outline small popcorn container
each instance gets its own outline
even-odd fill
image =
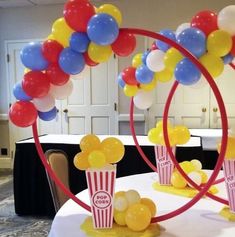
[[[174,165],[167,150],[166,146],[158,145],[156,145],[155,148],[155,155],[157,167],[157,169],[159,177],[159,181],[160,185],[171,185],[171,176],[173,172],[174,168]],[[175,145],[172,149],[173,154],[175,154]]]
[[[112,228],[113,220],[113,203],[114,191],[116,175],[116,165],[112,165],[112,166],[106,169],[105,168],[101,169],[90,169],[86,170],[86,176],[91,205],[92,216],[93,224],[94,228],[98,229],[99,228]]]
[[[226,189],[227,191],[229,204],[230,210],[231,212],[235,213],[235,159],[226,159],[226,157],[223,164],[223,168],[225,179]]]

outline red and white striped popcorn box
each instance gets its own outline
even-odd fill
[[[225,179],[225,181],[228,198],[230,210],[231,212],[235,213],[235,159],[226,159],[226,157],[223,164],[223,168]]]
[[[171,185],[171,176],[172,174],[174,169],[174,165],[167,150],[166,146],[158,145],[156,145],[155,148],[155,155],[159,180],[160,185]],[[173,154],[175,154],[175,145],[172,149]]]
[[[86,172],[86,176],[91,205],[93,224],[94,228],[98,229],[99,228],[112,228],[113,222],[113,200],[115,187],[116,171],[116,165],[113,165],[112,168],[102,169],[88,169]]]

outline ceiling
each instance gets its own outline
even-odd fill
[[[35,6],[40,5],[44,5],[63,4],[67,1],[65,0],[0,0],[0,8],[5,8],[18,7]]]

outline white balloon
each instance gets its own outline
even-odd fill
[[[126,197],[125,196],[121,197],[123,196],[116,198],[115,197],[114,204],[114,209],[118,211],[125,211],[128,207],[128,202]]]
[[[145,91],[141,90],[139,91],[138,91],[136,95],[135,95],[133,100],[135,105],[138,109],[144,110],[149,108],[153,104],[154,96],[153,91]]]
[[[44,97],[40,98],[37,98],[33,99],[33,102],[37,110],[41,112],[47,112],[51,110],[55,105],[55,98],[50,93],[48,94]]]
[[[194,181],[197,185],[201,185],[202,179],[200,173],[199,173],[195,171],[191,172],[188,174],[188,176],[189,178],[193,180],[191,181]],[[187,184],[191,187],[192,187],[189,183]]]
[[[140,194],[135,190],[127,190],[129,191],[125,192],[125,196],[128,202],[129,206],[136,203],[139,203],[141,199]]]
[[[70,79],[67,83],[61,86],[52,85],[51,83],[50,90],[49,92],[55,97],[55,99],[61,100],[65,99],[72,93],[73,89],[73,84],[71,80]]]
[[[165,68],[164,61],[164,57],[165,53],[163,51],[159,50],[155,50],[151,51],[148,55],[146,60],[146,64],[149,69],[154,72],[158,72],[163,70]]]
[[[231,5],[224,8],[219,12],[217,20],[218,21],[218,25],[219,29],[224,30],[231,34],[231,35],[235,35],[235,5]]]
[[[179,34],[183,31],[188,28],[190,28],[190,23],[182,23],[182,24],[178,26],[175,32],[176,37],[178,37]]]

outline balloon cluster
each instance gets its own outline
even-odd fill
[[[115,192],[114,203],[114,221],[119,225],[124,226],[128,226],[131,230],[136,231],[140,231],[144,230],[150,225],[151,219],[151,218],[155,216],[156,212],[156,206],[154,202],[150,199],[148,198],[141,198],[139,193],[135,190],[129,190],[127,191],[120,191],[116,193]]]
[[[169,121],[168,121],[167,125],[167,129],[169,140],[171,146],[175,146],[176,144],[180,145],[184,144],[188,142],[190,138],[190,134],[189,130],[186,126],[178,125],[173,127]],[[154,144],[165,145],[165,143],[163,131],[163,122],[162,120],[158,122],[157,122],[155,127],[149,130],[148,135],[148,140]]]
[[[13,93],[18,101],[11,106],[9,113],[9,117],[14,124],[21,127],[26,127],[31,125],[36,121],[37,117],[45,121],[49,121],[55,118],[57,111],[55,104],[55,99],[64,99],[72,93],[73,88],[73,84],[70,79],[70,75],[80,74],[86,65],[91,66],[95,66],[100,63],[108,61],[113,52],[120,56],[127,56],[132,53],[136,45],[136,39],[134,35],[125,32],[119,29],[122,21],[122,15],[119,9],[113,5],[109,4],[102,5],[97,9],[87,0],[68,0],[64,7],[63,17],[58,19],[53,23],[51,33],[44,42],[40,43],[36,42],[31,42],[22,49],[21,54],[21,61],[26,68],[23,80],[14,86]]]
[[[77,169],[82,170],[86,170],[89,168],[102,168],[111,164],[119,162],[123,157],[125,152],[125,149],[123,143],[118,139],[113,137],[109,137],[105,139],[101,142],[99,138],[96,135],[92,134],[88,134],[82,138],[80,142],[80,146],[81,152],[77,153],[74,158],[74,164]]]
[[[202,170],[202,165],[200,161],[196,159],[194,159],[190,161],[184,161],[178,164],[180,165],[180,166],[190,179],[198,185],[202,185],[206,183],[207,183],[208,177],[206,173]],[[174,171],[171,176],[171,183],[173,187],[177,188],[182,189],[188,186],[192,187],[191,186],[181,175],[177,170],[174,170]]]
[[[231,5],[226,7],[219,12],[218,15],[214,12],[205,10],[198,13],[191,19],[191,22],[179,25],[175,31],[168,29],[162,29],[159,33],[182,46],[198,59],[202,64],[214,78],[218,77],[223,71],[224,65],[231,63],[235,55],[235,28],[234,24],[235,18],[235,5]],[[198,82],[201,77],[200,71],[189,59],[184,57],[179,51],[166,43],[157,39],[152,45],[151,49],[146,51],[142,54],[137,54],[133,57],[132,66],[126,68],[118,75],[118,84],[124,90],[124,94],[130,97],[134,96],[134,103],[137,108],[142,109],[146,109],[150,107],[153,100],[153,93],[149,92],[155,88],[157,82],[168,82],[174,77],[180,84],[187,85],[192,85]]]

